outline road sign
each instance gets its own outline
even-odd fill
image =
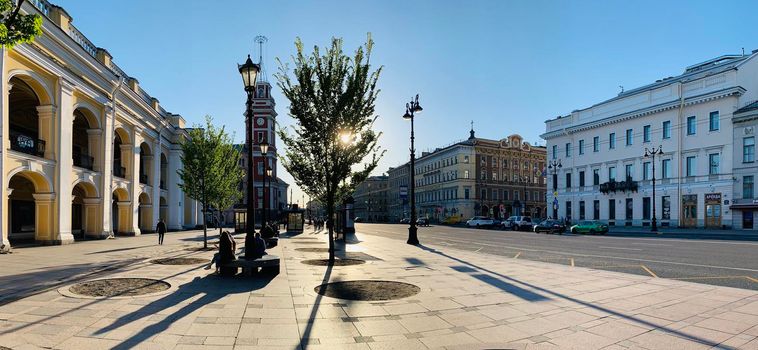
[[[558,193],[559,192],[555,191],[554,190],[553,195],[557,197]]]
[[[407,197],[408,195],[408,187],[404,185],[399,187],[400,197],[403,198]]]

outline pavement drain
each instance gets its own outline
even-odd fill
[[[109,279],[103,279],[84,282],[76,284],[69,288],[70,293],[91,297],[112,297],[135,296],[151,294],[167,290],[171,287],[170,283],[158,280],[143,278],[111,278]]]
[[[344,259],[335,259],[331,265],[328,259],[312,259],[300,261],[304,264],[319,266],[347,266],[364,264],[366,260],[357,259],[353,259],[348,258]]]
[[[167,265],[191,265],[204,264],[209,262],[209,259],[193,258],[188,258],[181,257],[177,258],[164,258],[156,259],[149,262],[154,264]]]
[[[358,280],[354,281],[344,281],[328,283],[320,285],[314,288],[315,293],[329,297],[340,299],[364,301],[370,301],[393,300],[405,298],[418,294],[421,290],[419,287],[408,283],[394,281],[376,280]]]

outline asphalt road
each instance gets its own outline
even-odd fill
[[[624,237],[577,235],[569,234],[559,235],[537,234],[530,232],[520,232],[443,226],[419,227],[419,242],[497,255],[574,266],[586,267],[665,278],[754,290],[758,290],[758,241],[749,241],[654,237]],[[355,226],[358,234],[371,234],[401,240],[407,240],[408,225],[392,224],[359,224]]]

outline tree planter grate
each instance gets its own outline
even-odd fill
[[[401,299],[418,294],[421,290],[418,286],[402,282],[378,280],[358,280],[356,281],[346,281],[334,282],[320,285],[314,288],[315,292],[321,295],[334,298],[350,300],[367,301],[377,301]]]
[[[70,293],[93,297],[109,297],[136,296],[156,293],[170,289],[170,284],[166,282],[158,280],[142,278],[113,278],[109,279],[96,280],[79,283],[69,288]]]
[[[196,258],[179,258],[164,258],[152,260],[151,263],[155,264],[166,265],[191,265],[204,264],[210,261],[206,259]]]
[[[347,266],[364,264],[365,260],[346,258],[348,259],[337,259],[331,264],[329,263],[329,259],[314,259],[304,260],[300,262],[307,265],[322,266]]]

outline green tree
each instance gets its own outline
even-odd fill
[[[230,206],[239,198],[240,194],[237,187],[243,175],[238,165],[240,156],[239,151],[234,148],[231,137],[225,132],[224,127],[218,128],[213,125],[213,119],[207,115],[205,128],[196,127],[188,131],[189,137],[182,144],[182,156],[183,168],[178,173],[182,182],[179,186],[187,196],[202,203],[203,213],[204,248],[207,248],[207,212],[213,207],[220,210],[224,210]]]
[[[42,24],[42,18],[39,14],[25,15],[18,12],[25,0],[19,0],[18,5],[15,7],[12,0],[0,0],[0,45],[6,48],[13,48],[16,44],[32,42],[35,37],[42,34],[41,26]]]
[[[295,67],[290,78],[289,67],[279,60],[278,85],[290,102],[289,114],[296,123],[289,129],[279,129],[279,135],[287,149],[281,163],[293,177],[297,185],[311,197],[324,204],[327,216],[333,221],[336,205],[352,193],[356,185],[364,181],[375,168],[384,151],[378,146],[377,141],[381,134],[373,131],[375,103],[379,91],[376,86],[382,68],[371,71],[370,59],[373,43],[369,34],[365,45],[358,48],[351,58],[342,51],[342,39],[333,38],[330,47],[324,49],[324,55],[316,45],[310,55],[304,53],[302,42],[298,37],[295,42],[296,53],[292,58]],[[328,226],[329,238],[329,261],[334,262],[334,237],[333,224]]]

